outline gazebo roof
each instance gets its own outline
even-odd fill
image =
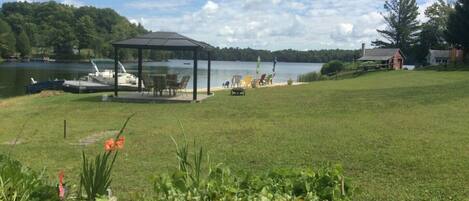
[[[174,32],[152,32],[132,38],[120,41],[115,42],[112,44],[114,47],[129,48],[156,49],[167,50],[186,50],[205,49],[209,50],[213,47],[207,43],[195,40],[179,34]]]

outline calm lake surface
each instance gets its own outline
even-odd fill
[[[90,63],[48,63],[33,62],[29,63],[6,63],[0,64],[0,98],[17,96],[25,94],[25,86],[29,84],[31,77],[38,81],[44,81],[58,79],[65,79],[70,80],[77,79],[94,71]],[[212,87],[220,87],[224,81],[231,80],[233,75],[250,75],[256,78],[256,62],[212,61]],[[184,75],[188,75],[192,76],[192,68],[193,62],[190,60],[171,60],[167,62],[145,62],[143,69],[144,73],[161,74],[171,73],[178,74],[179,79]],[[289,78],[296,80],[298,75],[309,72],[319,71],[322,65],[318,63],[288,63],[278,62],[276,66],[276,75],[273,82],[286,82]],[[198,66],[198,88],[206,88],[207,82],[207,61],[199,61]],[[261,62],[260,74],[266,73],[267,74],[272,73],[273,62]],[[136,74],[137,68],[137,63],[123,63],[129,73]],[[192,87],[192,79],[189,83],[188,89]]]

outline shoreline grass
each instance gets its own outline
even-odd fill
[[[467,132],[469,126],[466,121],[469,117],[469,72],[397,71],[366,74],[355,79],[317,82],[303,85],[256,89],[249,89],[246,97],[231,97],[227,91],[221,91],[215,96],[199,104],[133,104],[100,102],[101,94],[76,95],[72,94],[59,94],[43,97],[36,95],[0,100],[0,153],[11,152],[12,157],[37,170],[47,167],[46,172],[53,180],[61,169],[65,170],[66,181],[77,182],[82,150],[89,154],[99,153],[103,144],[93,144],[85,147],[70,145],[94,133],[119,128],[129,114],[137,113],[128,126],[125,149],[116,164],[113,179],[113,190],[125,200],[131,199],[131,195],[151,188],[153,176],[175,168],[174,149],[170,136],[182,138],[178,121],[184,125],[188,139],[194,139],[209,152],[212,161],[222,162],[236,171],[249,170],[260,172],[269,169],[287,167],[311,167],[326,162],[342,164],[348,177],[364,192],[353,200],[445,200],[451,197],[456,200],[467,198],[469,194],[463,186],[469,186],[468,151],[469,136]],[[14,139],[25,122],[27,122],[21,137],[23,143],[13,147],[1,143]],[[63,139],[63,119],[69,124],[67,139]]]

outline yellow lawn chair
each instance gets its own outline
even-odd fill
[[[250,88],[251,86],[252,80],[253,80],[252,76],[246,75],[248,76],[244,76],[243,80],[241,81],[241,85],[246,88]]]

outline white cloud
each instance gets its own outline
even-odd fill
[[[159,10],[170,9],[176,9],[176,8],[188,5],[191,2],[188,0],[170,0],[172,1],[164,0],[138,0],[136,1],[130,1],[127,3],[125,5],[131,8],[142,9],[155,9]]]
[[[77,7],[81,7],[85,4],[84,3],[78,0],[63,0],[62,3],[64,4],[71,5]]]
[[[67,5],[71,5],[76,7],[80,7],[86,4],[84,4],[84,3],[79,0],[63,0],[61,1],[57,1],[59,2]],[[16,0],[16,2],[26,2],[31,3],[44,2],[51,1],[49,0]]]
[[[219,5],[217,3],[213,3],[215,2],[209,0],[203,7],[202,9],[206,12],[209,13],[214,13],[219,9]]]
[[[419,6],[419,11],[420,15],[418,17],[419,21],[424,22],[428,20],[424,13],[426,9],[435,3],[439,1],[437,0],[429,0],[423,4]]]
[[[193,38],[204,41],[216,46],[230,46],[273,49],[272,50],[293,48],[294,49],[324,49],[333,48],[358,49],[363,42],[369,44],[380,37],[375,29],[384,29],[385,25],[380,12],[383,12],[383,0],[349,0],[345,1],[331,0],[239,0],[235,1],[227,0],[207,0],[196,9],[191,9],[174,14],[150,16],[146,13],[141,16],[135,16],[131,19],[139,19],[145,17],[145,27],[154,30],[175,31]],[[165,6],[160,5],[157,9],[164,7],[181,6],[190,0],[173,0]],[[421,3],[421,12],[435,0],[426,0]],[[134,20],[135,23],[142,20]]]

